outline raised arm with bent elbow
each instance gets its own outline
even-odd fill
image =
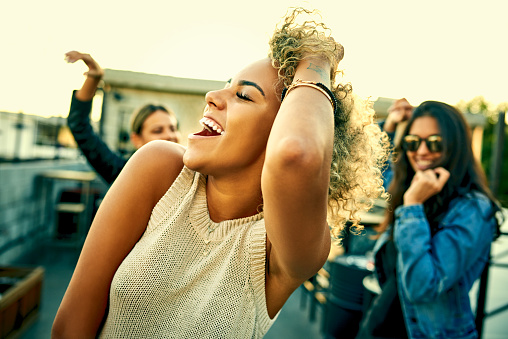
[[[73,92],[69,115],[67,119],[68,125],[80,149],[90,164],[95,170],[108,184],[112,184],[126,163],[126,159],[119,156],[109,149],[109,148],[95,132],[91,125],[89,116],[91,111],[92,101],[100,81],[104,73],[102,69],[96,61],[88,54],[81,53],[76,51],[66,52],[66,60],[71,63],[81,60],[88,66],[89,70],[85,72],[86,78],[82,86],[79,90]]]
[[[266,158],[262,176],[262,189],[264,194],[267,233],[273,248],[278,250],[280,264],[287,273],[303,280],[324,264],[330,248],[330,235],[326,220],[327,212],[326,207],[333,143],[333,107],[325,95],[315,88],[304,86],[297,86],[289,92],[283,101],[272,128],[268,142]],[[330,64],[327,60],[316,57],[310,57],[299,62],[294,78],[320,83],[330,87]],[[305,248],[320,255],[310,256],[301,248]]]

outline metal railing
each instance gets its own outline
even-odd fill
[[[486,303],[488,282],[489,276],[489,272],[491,267],[495,267],[508,268],[508,264],[496,263],[495,260],[508,255],[508,251],[506,251],[493,256],[489,256],[489,259],[484,269],[480,278],[479,288],[478,295],[476,311],[476,318],[475,320],[478,333],[480,339],[482,338],[483,330],[483,326],[486,319],[490,317],[506,311],[508,311],[508,302],[505,304],[490,311],[486,311]],[[508,232],[501,232],[498,239],[504,236],[508,236]]]

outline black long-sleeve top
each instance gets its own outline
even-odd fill
[[[90,123],[90,115],[92,104],[92,100],[88,101],[81,101],[75,97],[75,90],[72,96],[70,111],[67,120],[68,125],[76,141],[78,146],[90,164],[95,170],[108,184],[112,184],[122,169],[126,165],[127,160],[113,152],[109,148],[94,131]]]

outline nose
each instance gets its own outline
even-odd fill
[[[163,140],[171,141],[177,143],[181,142],[180,141],[180,133],[178,130],[170,128],[168,128],[167,130],[166,128],[164,135]]]
[[[419,154],[426,154],[430,152],[425,141],[423,140],[422,140],[416,152]]]
[[[176,143],[178,143],[180,142],[180,138],[181,136],[179,131],[177,130],[173,131],[170,132],[171,137],[170,135],[170,141],[172,141]]]
[[[208,106],[212,106],[218,109],[223,109],[225,106],[225,102],[226,102],[223,96],[223,90],[215,90],[217,91],[212,91],[208,92],[205,96],[205,100]]]

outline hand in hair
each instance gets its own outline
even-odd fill
[[[430,198],[440,192],[450,177],[450,172],[441,167],[430,169],[423,171],[417,171],[413,178],[410,186],[404,195],[404,205],[422,204]]]
[[[334,40],[325,24],[314,21],[312,15],[318,13],[301,8],[296,8],[293,12],[287,15],[282,24],[275,32],[269,43],[271,49],[270,53],[270,57],[273,61],[273,65],[279,70],[280,79],[284,87],[288,87],[292,82],[297,68],[301,61],[305,60],[320,66],[327,66],[319,73],[323,82],[334,81],[338,71],[337,68],[344,55],[344,50],[343,46]]]

